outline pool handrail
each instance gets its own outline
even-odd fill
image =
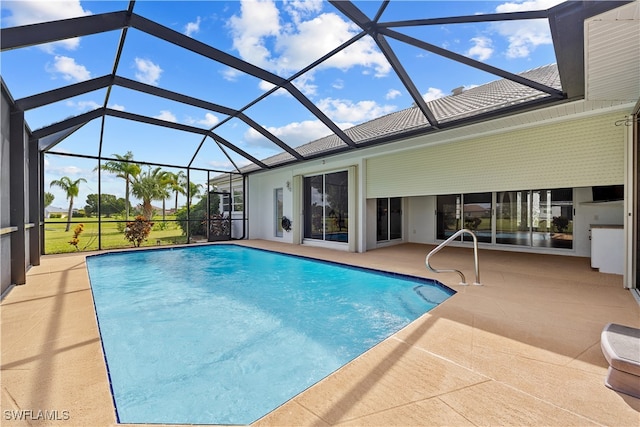
[[[425,264],[427,269],[435,273],[452,272],[458,273],[460,275],[461,279],[460,285],[467,285],[465,276],[460,270],[454,269],[436,269],[431,266],[429,261],[430,261],[431,256],[438,252],[456,238],[465,233],[470,234],[473,239],[474,256],[475,276],[475,280],[474,285],[481,285],[479,275],[478,248],[478,243],[477,238],[474,232],[468,229],[460,229],[447,239],[441,243],[428,253],[425,259]]]

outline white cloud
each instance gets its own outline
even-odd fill
[[[385,96],[385,99],[394,99],[403,94],[399,91],[395,89],[390,89]]]
[[[238,76],[242,75],[242,73],[238,70],[231,68],[227,68],[220,72],[222,76],[225,80],[230,81],[232,82],[237,81]]]
[[[314,82],[314,77],[313,70],[302,75],[294,80],[293,83],[295,87],[308,97],[311,97],[316,95],[318,91],[318,86],[312,82]]]
[[[276,87],[275,85],[269,82],[263,80],[258,84],[259,89],[265,92],[271,90]],[[274,92],[271,96],[291,96],[289,92],[285,89],[284,88],[280,88]]]
[[[551,44],[552,40],[548,24],[545,20],[526,20],[522,21],[508,21],[493,24],[493,28],[495,28],[499,34],[507,38],[509,45],[506,52],[507,58],[518,58],[527,57],[537,46],[545,44]],[[560,0],[531,0],[533,1],[513,2],[507,2],[496,7],[496,12],[501,13],[537,10],[544,10],[563,2]]]
[[[107,107],[109,108],[118,111],[125,111],[125,107],[121,105],[117,104],[113,104]]]
[[[233,163],[226,161],[208,161],[208,165],[214,169],[221,170],[228,170],[235,169]],[[238,167],[243,167],[249,165],[251,162],[245,159],[242,159],[235,161],[235,162]]]
[[[6,1],[2,3],[2,8],[11,11],[10,15],[3,18],[8,26],[20,26],[49,21],[58,20],[91,15],[90,11],[83,8],[79,0],[71,0],[63,2],[55,1]],[[71,50],[76,49],[79,44],[79,38],[74,38],[58,42],[42,45],[40,47],[50,52],[54,51],[55,47],[60,47]]]
[[[169,111],[167,110],[161,110],[159,115],[155,116],[154,117],[154,118],[170,122],[177,123],[177,119],[175,115]]]
[[[423,94],[423,99],[427,102],[440,98],[445,96],[445,95],[441,89],[440,89],[429,87],[427,93]]]
[[[53,65],[47,64],[46,69],[48,72],[61,74],[62,79],[77,82],[87,80],[91,78],[90,72],[82,65],[76,64],[75,59],[65,56],[55,55]]]
[[[205,113],[205,118],[197,121],[196,123],[203,125],[208,128],[210,128],[214,126],[220,122],[220,119],[215,115],[211,113]]]
[[[309,2],[294,1],[285,3],[285,11],[293,18],[289,25],[280,25],[281,20],[280,13],[273,0],[261,0],[257,1],[243,0],[241,4],[241,14],[231,17],[229,24],[234,41],[233,45],[243,59],[266,69],[282,74],[303,68],[354,36],[360,32],[360,28],[351,22],[343,19],[335,13],[324,13],[307,19],[310,14],[321,10],[321,3],[317,1]],[[373,40],[367,37],[360,40],[317,67],[320,68],[332,67],[346,70],[359,65],[377,76],[386,76],[392,69],[383,54],[377,49]],[[314,79],[310,74],[308,81]]]
[[[377,118],[395,111],[398,107],[391,105],[378,105],[375,101],[367,100],[355,103],[350,100],[326,98],[319,101],[317,105],[324,113],[334,121],[338,121],[355,123],[359,123]]]
[[[304,17],[314,13],[317,13],[321,11],[323,6],[323,0],[289,0],[284,3],[285,8],[292,18],[293,22],[300,22]]]
[[[250,1],[244,0],[241,3],[241,9],[240,16],[232,16],[229,22],[233,37],[233,46],[239,53],[242,58],[258,66],[265,68],[270,68],[271,55],[269,50],[265,45],[267,37],[277,36],[280,30],[279,17],[279,13],[274,3],[269,0]]]
[[[67,107],[68,106],[74,108],[81,111],[88,111],[96,109],[101,107],[101,105],[94,101],[79,101],[75,102],[70,100],[66,102]]]
[[[475,37],[470,40],[474,44],[466,53],[467,56],[477,58],[480,62],[489,59],[492,55],[494,51],[492,44],[492,40],[487,37],[478,36],[480,37]]]
[[[527,1],[521,1],[507,2],[497,6],[496,8],[496,12],[501,13],[505,13],[525,11],[541,10],[545,10],[564,2],[566,0],[529,0]]]
[[[310,121],[294,122],[281,127],[266,127],[268,131],[282,140],[290,146],[295,147],[320,138],[330,134],[330,130],[319,120],[308,120]],[[253,128],[249,128],[244,135],[245,141],[252,146],[258,146],[270,149],[278,152],[281,149]]]
[[[295,29],[287,33],[280,34],[276,42],[276,49],[280,54],[275,68],[280,70],[299,69],[311,63],[353,37],[361,30],[353,23],[344,20],[338,15],[331,13],[324,13],[310,20],[301,22]],[[331,67],[343,70],[348,70],[356,66],[361,66],[369,70],[373,70],[376,76],[383,76],[388,74],[391,70],[389,63],[381,52],[376,48],[375,44],[371,38],[365,37],[338,53],[319,65],[319,69]]]
[[[46,173],[57,178],[63,176],[67,176],[71,177],[80,176],[86,177],[87,172],[80,168],[75,166],[69,165],[64,166],[48,166]]]
[[[184,34],[190,37],[195,33],[199,32],[200,28],[201,18],[202,17],[198,16],[195,22],[190,22],[185,25],[185,27]]]
[[[341,79],[337,79],[332,85],[332,87],[339,90],[344,88],[344,81]]]
[[[150,60],[136,57],[135,62],[136,69],[138,70],[135,74],[135,76],[140,82],[156,86],[158,85],[158,81],[163,70],[162,70],[160,66],[154,63]]]

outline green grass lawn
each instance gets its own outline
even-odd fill
[[[67,218],[63,219],[46,219],[44,227],[44,245],[46,254],[67,253],[72,252],[98,250],[98,218],[72,218],[70,230],[66,233]],[[175,220],[175,216],[167,215],[164,227],[161,220],[153,218],[155,224],[147,240],[140,246],[149,246],[168,245],[186,243],[186,238],[177,222],[168,222]],[[117,218],[102,218],[100,242],[102,249],[109,249],[133,247],[132,243],[125,239],[124,234],[121,230],[124,226],[124,222],[120,223],[120,231],[118,227]],[[74,228],[80,223],[84,224],[84,231],[79,235],[78,248],[69,243],[74,235]]]

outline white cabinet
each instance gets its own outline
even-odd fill
[[[601,273],[623,274],[624,268],[624,230],[622,225],[607,225],[593,224],[591,227],[591,267],[599,269]]]

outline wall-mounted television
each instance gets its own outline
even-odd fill
[[[612,185],[608,186],[592,186],[592,198],[593,202],[604,202],[624,200],[624,185]]]

